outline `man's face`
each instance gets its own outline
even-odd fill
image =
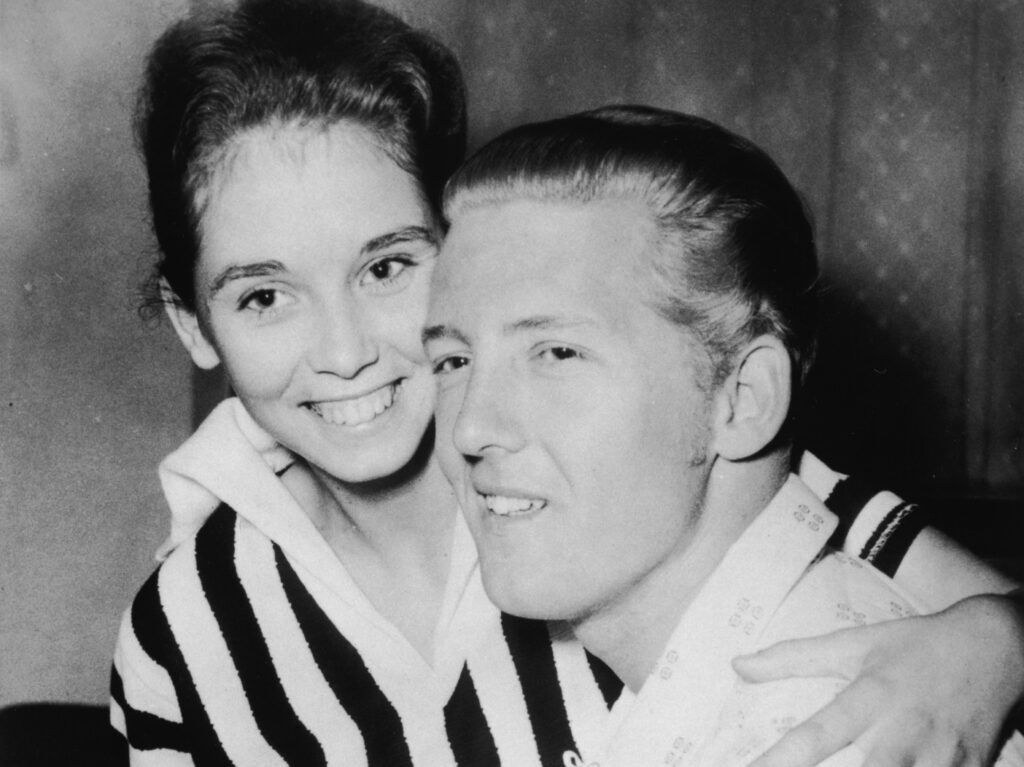
[[[479,549],[484,583],[492,599],[503,610],[527,617],[582,620],[612,605],[623,606],[670,562],[685,554],[699,518],[711,463],[709,453],[712,417],[706,386],[710,361],[688,334],[647,307],[638,285],[639,264],[653,226],[639,202],[605,201],[585,204],[514,201],[470,210],[455,219],[435,271],[426,333],[428,354],[439,384],[438,452],[444,471],[454,486]]]

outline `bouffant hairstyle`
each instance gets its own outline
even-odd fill
[[[150,301],[159,301],[161,284],[169,287],[176,302],[195,311],[194,275],[201,244],[201,220],[211,176],[233,139],[245,131],[265,125],[294,125],[323,130],[345,120],[369,129],[383,151],[419,182],[428,201],[436,207],[444,182],[463,157],[465,142],[465,102],[462,75],[453,54],[431,36],[413,28],[387,11],[356,0],[244,0],[233,7],[201,8],[166,29],[150,53],[136,112],[136,133],[148,174],[150,207],[160,255],[148,292]]]

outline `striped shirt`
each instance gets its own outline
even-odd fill
[[[219,406],[194,436],[160,466],[173,517],[171,541],[162,550],[165,559],[139,592],[122,621],[112,675],[111,722],[127,737],[133,765],[500,765],[562,767],[565,752],[591,753],[602,741],[609,712],[623,685],[562,628],[500,614],[488,601],[481,585],[472,541],[461,519],[456,529],[451,571],[431,661],[425,660],[372,606],[274,473],[289,459],[251,420],[235,399]],[[819,462],[807,458],[808,485],[853,512],[868,511],[876,496],[865,500]],[[898,524],[880,545],[867,546],[879,524],[867,529],[855,520],[848,528],[858,555],[866,549],[899,564],[891,544],[910,546]]]

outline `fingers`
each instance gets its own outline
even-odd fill
[[[981,767],[982,762],[979,756],[971,751],[950,729],[942,728],[932,721],[921,719],[913,721],[905,719],[892,721],[876,733],[861,767]]]
[[[794,677],[836,677],[851,680],[859,673],[867,653],[875,646],[873,626],[840,630],[817,637],[782,641],[751,655],[741,656],[733,660],[733,669],[747,682],[765,682]]]
[[[855,744],[864,757],[861,767],[980,767],[988,763],[979,744],[969,743],[947,722],[939,721],[919,712],[908,713],[906,709],[880,718],[879,701],[892,697],[893,690],[889,683],[874,676],[865,676],[858,679],[839,694],[833,701],[807,720],[791,730],[749,767],[815,767],[851,744]]]
[[[856,685],[851,685],[817,713],[785,734],[773,747],[752,763],[750,767],[813,767],[857,740],[867,730],[873,718],[872,712],[863,705],[866,698],[870,703],[870,693],[857,691]]]
[[[1004,597],[974,597],[935,615],[891,621],[861,628],[846,629],[816,638],[786,641],[732,662],[736,671],[749,682],[770,682],[792,677],[833,677],[853,680],[833,702],[786,735],[751,767],[813,767],[854,742],[865,767],[979,767],[991,764],[1001,744],[999,734],[1007,712],[1019,697],[1024,675],[1024,616],[1003,606]]]
[[[811,721],[807,721],[791,730],[779,741],[755,761],[749,767],[813,767],[844,747],[850,744],[842,742]]]

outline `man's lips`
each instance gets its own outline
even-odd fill
[[[539,511],[546,507],[547,501],[541,498],[495,493],[481,493],[481,497],[488,511],[495,515],[504,517],[515,516],[525,516]]]

